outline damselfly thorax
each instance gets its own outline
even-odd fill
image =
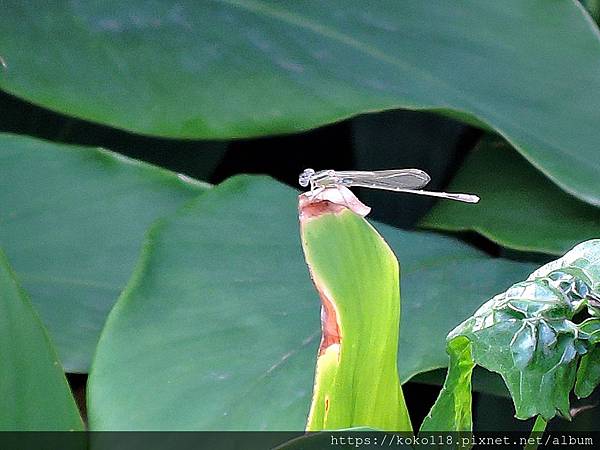
[[[325,170],[316,172],[308,167],[299,177],[299,184],[303,187],[311,187],[311,195],[316,195],[324,189],[340,187],[361,187],[422,195],[450,199],[470,203],[476,203],[480,200],[478,196],[470,194],[428,191],[420,189],[429,183],[431,178],[427,173],[419,169],[405,169],[370,171],[345,171]]]

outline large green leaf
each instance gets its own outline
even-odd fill
[[[397,359],[400,319],[399,268],[396,256],[382,238],[364,218],[347,207],[351,193],[347,189],[331,190],[336,194],[345,192],[342,204],[307,196],[300,196],[300,218],[302,245],[311,276],[321,300],[321,324],[322,334],[317,361],[312,401],[306,429],[312,431],[339,429],[361,426],[394,431],[413,431],[398,375]]]
[[[93,429],[304,429],[310,402],[315,363],[320,334],[318,297],[312,286],[303,258],[298,237],[297,192],[264,177],[236,177],[207,192],[176,215],[160,222],[151,230],[135,275],[111,313],[99,344],[89,383],[89,418]],[[485,299],[531,271],[530,264],[492,259],[454,239],[423,232],[412,232],[376,225],[401,262],[402,308],[399,369],[402,382],[422,371],[446,366],[445,341],[446,333],[467,316]]]
[[[476,208],[456,202],[440,201],[422,222],[425,227],[454,231],[473,230],[504,246],[520,250],[550,253],[561,255],[578,243],[591,238],[600,237],[600,209],[586,204],[561,191],[505,143],[496,138],[489,138],[483,140],[471,153],[450,185],[449,190],[477,193],[481,198],[480,206]],[[600,194],[600,183],[596,180],[595,188]]]
[[[393,108],[426,109],[441,111],[469,122],[484,123],[501,133],[537,167],[566,190],[591,203],[599,204],[597,143],[600,139],[600,42],[596,27],[580,5],[572,0],[536,0],[384,1],[372,2],[367,10],[359,0],[341,2],[303,1],[219,0],[210,2],[178,1],[33,2],[5,1],[0,22],[0,39],[7,68],[0,75],[0,88],[35,103],[67,114],[142,133],[184,138],[230,138],[299,131],[363,112]]]
[[[4,134],[0,138],[0,241],[12,263],[21,283],[30,294],[59,351],[63,364],[68,371],[87,372],[97,340],[107,315],[134,268],[146,228],[158,217],[172,212],[182,204],[204,190],[204,185],[179,177],[175,174],[104,150],[60,145],[33,139]]]
[[[20,288],[3,252],[0,249],[0,431],[28,431],[79,430],[83,429],[83,424],[55,351],[43,326],[24,292]]]

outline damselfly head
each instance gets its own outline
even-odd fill
[[[306,168],[299,176],[299,182],[300,186],[305,187],[309,185],[311,177],[315,174],[314,170],[310,168]]]

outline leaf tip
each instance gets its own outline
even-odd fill
[[[315,194],[310,192],[304,193],[299,196],[299,210],[301,220],[306,220],[318,217],[324,214],[331,213],[335,214],[341,212],[345,209],[349,209],[361,217],[367,216],[372,209],[363,203],[346,187],[340,186],[335,188],[326,188]]]

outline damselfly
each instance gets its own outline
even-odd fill
[[[344,171],[324,170],[316,172],[308,167],[299,177],[299,184],[303,187],[311,186],[311,194],[315,195],[324,189],[342,186],[347,187],[362,187],[408,193],[450,199],[470,203],[475,203],[479,202],[479,197],[471,194],[438,192],[422,190],[421,188],[428,184],[431,178],[426,172],[418,169],[406,169],[371,171]]]

